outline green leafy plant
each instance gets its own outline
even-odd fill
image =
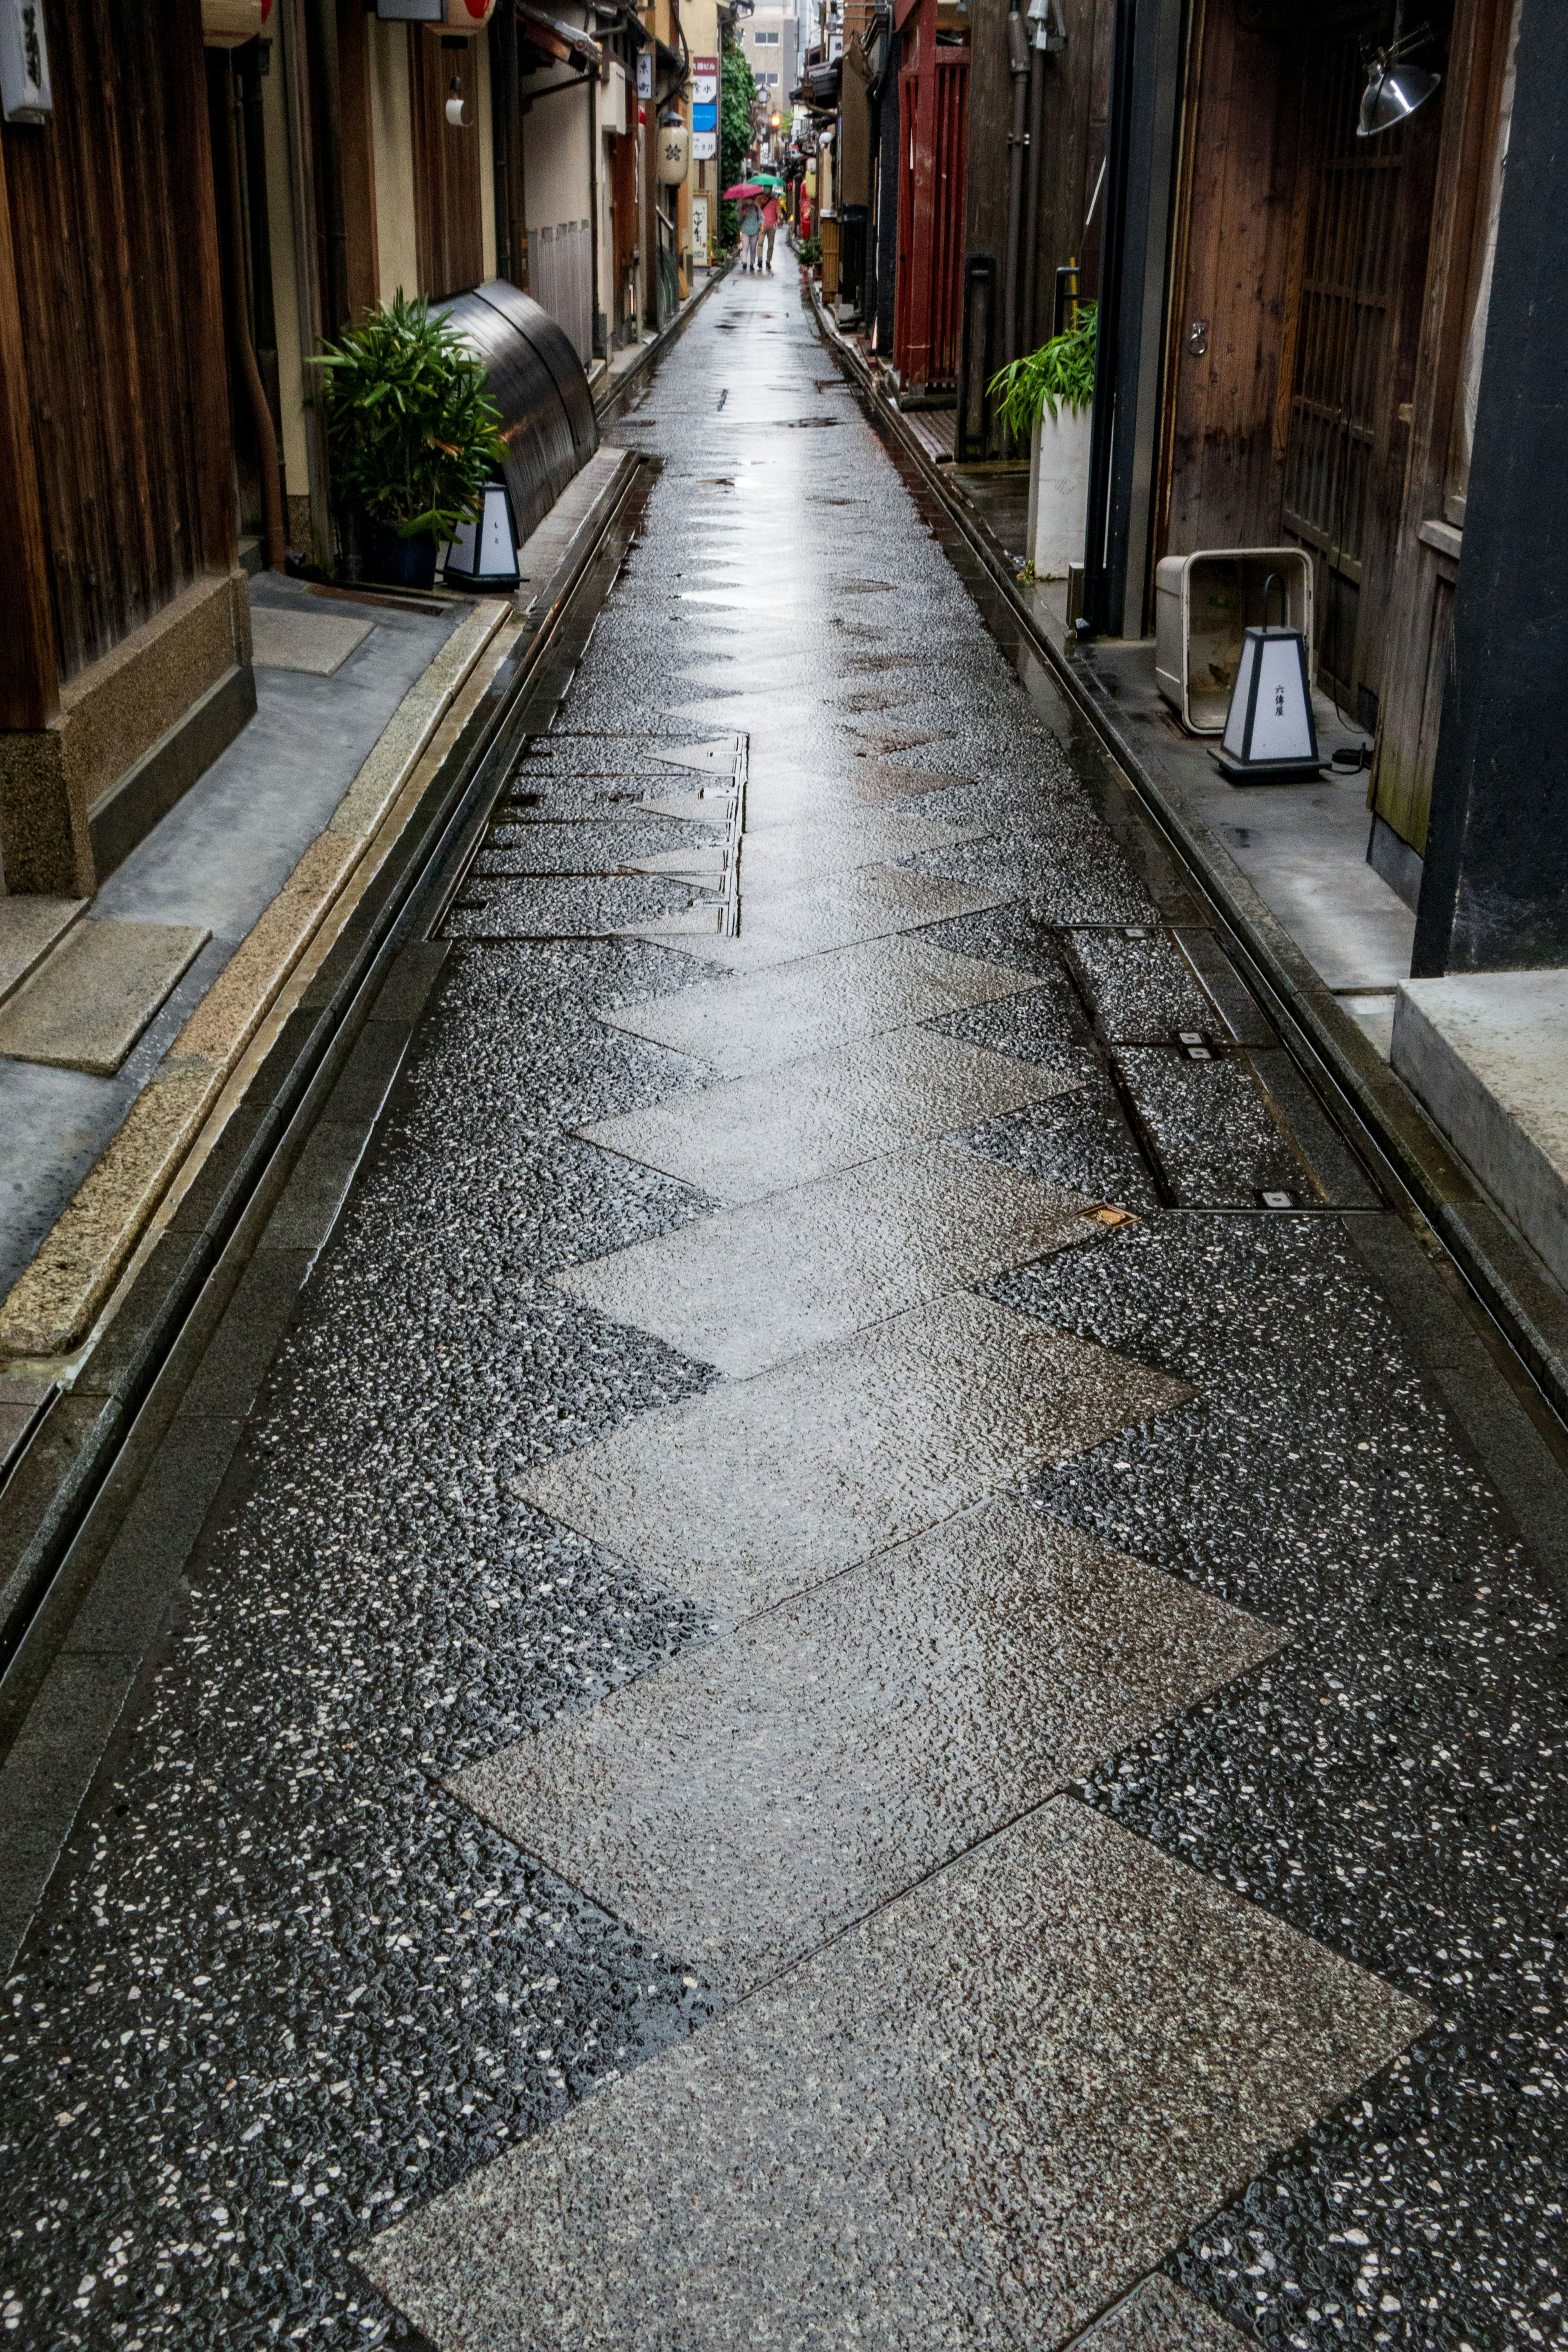
[[[799,261],[809,269],[818,269],[821,263],[821,236],[814,234],[798,242],[796,250]]]
[[[1047,409],[1054,422],[1063,405],[1073,415],[1092,404],[1095,370],[1097,304],[1079,303],[1075,326],[999,371],[987,388],[1003,423],[1018,437],[1026,439]]]
[[[752,116],[757,87],[752,68],[731,30],[726,33],[721,57],[720,160],[721,189],[736,184],[741,178],[752,137]],[[739,206],[732,202],[720,202],[720,241],[722,251],[732,251],[739,243]]]
[[[498,471],[505,454],[498,411],[486,395],[485,368],[446,318],[431,317],[426,300],[408,301],[400,289],[391,303],[380,304],[337,345],[330,345],[310,362],[323,371],[320,397],[335,501],[345,510],[356,509],[407,538],[425,532],[450,540],[463,520],[477,512],[483,486]]]

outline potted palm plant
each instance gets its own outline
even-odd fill
[[[329,345],[312,362],[323,371],[320,394],[334,499],[341,517],[359,521],[366,575],[390,584],[427,590],[434,581],[438,547],[478,510],[485,483],[494,478],[505,456],[498,411],[486,396],[486,369],[447,319],[431,315],[425,300],[408,301],[400,290],[390,303],[381,303],[337,345]]]
[[[1079,303],[1075,322],[1063,333],[1000,371],[988,386],[1002,419],[1019,438],[1030,436],[1030,476],[1026,569],[1038,579],[1065,577],[1069,563],[1083,560],[1086,526],[1090,432],[1095,368],[1097,305]]]

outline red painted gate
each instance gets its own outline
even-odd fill
[[[900,144],[894,355],[901,383],[939,387],[955,383],[959,357],[963,250],[969,47],[938,41],[938,0],[900,0],[896,20],[903,43],[899,85]]]

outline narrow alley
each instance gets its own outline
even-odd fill
[[[633,394],[610,437],[647,458],[602,608],[536,694],[526,747],[440,935],[415,959],[428,997],[375,1130],[7,1987],[3,2326],[19,2346],[576,2347],[1092,2346],[1096,2352],[1563,2344],[1568,1735],[1563,1477],[1458,1294],[1313,1094],[1129,793],[1008,625],[817,335],[782,243],[773,272],[727,277]]]

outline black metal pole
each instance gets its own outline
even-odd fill
[[[1105,182],[1105,207],[1098,301],[1095,385],[1091,427],[1082,612],[1076,626],[1080,639],[1108,633],[1111,625],[1106,553],[1120,341],[1123,237],[1137,0],[1116,0]]]
[[[1568,672],[1568,583],[1562,555],[1568,530],[1568,478],[1564,472],[1564,351],[1568,346],[1568,215],[1563,201],[1568,138],[1568,55],[1551,0],[1524,0],[1518,39],[1515,92],[1495,255],[1454,614],[1454,643],[1447,674],[1412,965],[1413,975],[1568,967],[1568,738],[1562,724],[1563,682]]]

